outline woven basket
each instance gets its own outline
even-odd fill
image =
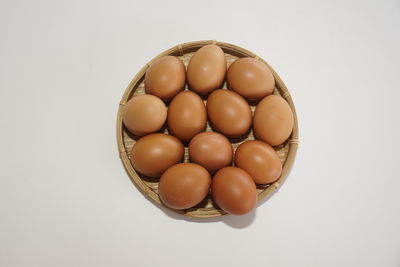
[[[227,58],[228,66],[239,57],[253,57],[263,62],[269,66],[275,78],[276,86],[274,93],[282,96],[289,104],[293,112],[294,118],[294,129],[289,139],[283,144],[275,148],[283,164],[283,168],[281,176],[277,181],[270,185],[258,186],[258,202],[278,189],[285,179],[293,164],[298,146],[298,125],[295,107],[288,90],[283,82],[276,72],[262,59],[251,52],[237,46],[226,43],[214,41],[198,41],[178,45],[163,52],[154,58],[139,71],[128,86],[120,102],[117,118],[117,138],[120,157],[130,178],[137,187],[149,198],[158,204],[164,206],[159,197],[158,192],[158,179],[146,177],[137,173],[132,166],[129,159],[131,149],[137,139],[128,132],[123,125],[122,120],[122,115],[127,101],[133,96],[145,93],[144,86],[144,77],[146,71],[153,61],[163,56],[170,55],[177,56],[187,65],[194,52],[203,46],[209,44],[215,44],[222,48]],[[193,217],[217,217],[227,214],[213,202],[210,193],[206,199],[195,207],[185,210],[172,210],[180,214]],[[244,141],[254,139],[252,129],[249,134],[244,138],[231,140],[234,150]],[[185,147],[185,152],[184,163],[189,161],[187,146]],[[208,122],[207,124],[206,131],[213,131]],[[168,129],[164,128],[160,131],[167,133]],[[252,112],[255,108],[255,104],[251,104]],[[227,88],[226,81],[222,88]],[[188,89],[186,84],[185,89]]]

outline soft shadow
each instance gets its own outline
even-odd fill
[[[249,226],[254,222],[256,215],[256,209],[247,214],[238,216],[234,215],[228,215],[230,214],[219,216],[220,217],[204,218],[191,217],[180,214],[165,207],[157,205],[157,207],[161,209],[165,214],[171,218],[178,220],[184,220],[188,222],[197,223],[211,223],[222,222],[229,226],[233,228],[239,229],[243,229]]]
[[[137,135],[131,132],[124,126],[123,125],[124,129],[124,130],[128,136],[136,142],[141,138],[147,135]],[[167,120],[160,129],[159,131],[155,132],[156,133],[168,133]]]
[[[257,106],[258,104],[263,98],[256,100],[247,100],[247,102],[248,102],[250,106]]]
[[[248,131],[242,135],[238,137],[227,137],[231,142],[232,143],[240,143],[246,140],[249,136],[251,132],[251,126]],[[210,122],[210,126],[214,132],[220,133],[224,135],[217,127]]]
[[[134,134],[131,132],[126,128],[125,127],[124,125],[123,128],[124,126],[124,130],[126,133],[131,139],[135,140],[135,142],[139,140],[142,136],[141,136]]]
[[[257,207],[251,212],[247,214],[239,216],[231,215],[228,214],[217,217],[205,218],[191,217],[183,215],[183,213],[179,213],[179,211],[175,211],[168,208],[159,204],[154,202],[150,197],[146,196],[134,182],[130,179],[132,183],[142,195],[150,201],[152,205],[161,210],[165,214],[169,217],[176,220],[184,220],[188,222],[197,223],[211,223],[222,222],[231,227],[237,229],[243,229],[248,227],[254,222],[256,215],[258,207],[262,205],[270,199],[281,187],[287,180],[282,181],[279,188],[257,203]],[[150,180],[155,180],[159,178],[145,177],[141,177]],[[129,174],[125,167],[121,162],[128,176],[129,178]],[[288,172],[287,177],[289,177],[292,169]],[[294,160],[292,168],[296,162]],[[198,205],[203,206],[203,202]]]
[[[234,138],[232,137],[228,139],[231,140],[232,143],[240,143],[248,139],[251,131],[251,126],[248,131],[243,135],[239,137],[235,137]]]
[[[247,214],[238,216],[237,215],[223,214],[219,217],[203,218],[192,217],[177,213],[176,211],[160,206],[159,208],[168,216],[174,219],[180,220],[184,220],[189,222],[198,223],[209,223],[222,222],[229,226],[233,228],[242,229],[247,227],[251,225],[255,218],[256,214],[256,209]],[[204,207],[210,197],[211,193],[200,203],[192,208],[194,209]],[[216,206],[216,203],[213,204]]]
[[[243,229],[246,228],[251,225],[254,221],[256,216],[257,210],[255,207],[250,213],[243,215],[238,216],[232,215],[227,215],[222,221],[227,225],[233,228],[239,229]]]
[[[188,222],[199,223],[210,223],[221,222],[223,217],[230,216],[228,215],[224,215],[219,217],[203,218],[191,217],[180,214],[163,206],[157,205],[154,204],[156,203],[152,203],[160,209],[168,216],[173,219],[178,220],[183,220]]]
[[[207,101],[208,98],[210,94],[216,90],[225,89],[224,87],[223,89],[223,85],[225,84],[220,85],[222,86],[216,87],[218,88],[210,91],[211,92],[203,93],[199,93],[195,90],[189,85],[188,86],[187,90],[194,92],[198,95],[200,96],[200,97],[203,101]]]
[[[160,178],[160,176],[154,177],[147,176],[137,172],[138,176],[143,180],[147,182],[150,182],[155,183],[159,182]]]
[[[246,228],[251,225],[255,218],[256,213],[256,209],[249,213],[245,215],[237,216],[226,214],[221,216],[208,218],[204,218],[192,217],[186,216],[178,211],[173,210],[154,202],[154,200],[147,196],[138,186],[131,178],[130,181],[138,191],[155,207],[161,210],[164,214],[173,219],[178,220],[184,220],[188,222],[197,223],[213,223],[222,222],[229,226],[233,228],[240,229]],[[121,162],[128,177],[129,177],[129,174],[122,162]],[[150,180],[158,178],[145,177]],[[198,204],[203,206],[203,203]]]

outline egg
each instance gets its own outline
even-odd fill
[[[202,132],[197,135],[190,141],[189,148],[189,156],[191,161],[199,164],[206,168],[209,172],[214,172],[226,166],[231,165],[233,156],[233,152],[232,145],[229,139],[222,135],[218,133],[214,132]]]
[[[202,95],[209,94],[213,90],[221,87],[224,81],[226,73],[227,65],[226,58],[224,53],[222,49],[218,46],[213,44],[204,46],[197,50],[190,60],[187,70],[187,80],[189,85],[192,90]]]
[[[181,163],[171,167],[164,172],[159,181],[158,190],[161,201],[168,207],[176,209],[188,209],[198,204],[207,196],[211,182],[211,178],[210,175],[205,168],[197,164],[191,163]]]
[[[167,109],[165,105],[162,100],[155,96],[151,95],[139,95],[131,98],[125,105],[122,117],[123,122],[128,131],[136,135],[141,136],[147,134],[156,132],[161,129],[165,122],[167,117]]]
[[[184,88],[185,84],[186,76],[186,69],[183,62],[175,56],[165,56],[158,59],[152,63],[146,72],[145,77],[145,83],[146,93],[154,95],[164,100],[168,100],[174,96],[180,91]]]
[[[264,142],[256,140],[249,140],[239,145],[235,152],[235,166],[236,166],[248,172],[255,182],[259,184],[267,184],[271,183],[275,181],[279,178],[282,171],[282,164],[280,159],[276,151],[269,145]]]
[[[261,100],[257,105],[255,111],[253,119],[253,127],[255,135],[257,138],[273,146],[280,145],[288,139],[292,132],[294,123],[294,119],[292,111],[288,103],[281,97],[277,95],[270,95]]]
[[[245,171],[236,167],[226,167],[221,169],[214,175],[211,190],[213,198],[217,205],[222,209],[230,214],[239,215],[246,214],[255,208],[257,200],[257,195],[256,186],[250,175]]]
[[[268,66],[264,63],[260,61],[253,58],[240,58],[231,64],[227,72],[227,79],[228,87],[236,92],[245,98],[249,100],[258,100],[268,95],[272,94],[275,86],[275,82],[274,77],[271,71]]]
[[[173,165],[182,162],[184,154],[184,146],[175,136],[157,133],[144,136],[137,141],[132,148],[130,157],[130,161],[135,170],[142,174],[152,177],[158,177],[167,169]]]
[[[207,100],[207,114],[212,126],[216,131],[220,132],[229,137],[239,137],[248,132],[251,126],[252,118],[251,110],[249,105],[244,98],[243,98],[238,94],[230,90],[219,89],[210,94]]]
[[[205,106],[201,98],[195,93],[191,91],[183,91],[174,97],[170,103],[168,110],[167,122],[170,133],[185,142],[189,142],[192,137],[201,132],[204,131],[206,124],[207,120],[207,116]]]

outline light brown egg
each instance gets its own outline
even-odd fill
[[[167,117],[167,109],[164,103],[158,97],[151,95],[139,95],[133,97],[126,103],[124,111],[122,117],[123,122],[126,128],[132,133],[139,136],[147,134],[156,132],[161,129],[165,122]]]
[[[189,145],[189,157],[192,162],[197,163],[206,168],[209,172],[214,172],[224,167],[231,165],[233,156],[233,152],[232,145],[229,139],[222,135],[218,133],[214,132],[202,132],[194,137],[191,141]]]
[[[225,55],[223,51],[219,46],[215,45],[206,45],[199,49],[192,57],[188,65],[187,74],[187,78],[190,88],[200,94],[205,95],[209,93],[213,90],[221,87],[222,83],[223,84],[226,73],[227,66],[226,59]]]
[[[168,168],[177,163],[182,162],[184,154],[184,145],[175,137],[170,135],[157,133],[148,135],[141,138],[134,144],[131,151],[130,160],[132,165],[136,171],[150,177],[158,177]]]
[[[145,83],[146,93],[154,95],[164,100],[168,100],[174,96],[180,91],[184,88],[185,84],[186,76],[186,68],[181,60],[174,56],[165,56],[160,58],[153,62],[146,72],[145,77]]]
[[[191,91],[183,91],[174,97],[171,102],[168,109],[168,115],[167,120],[168,126],[170,133],[185,142],[189,142],[192,137],[201,132],[204,131],[206,125],[207,117],[205,106],[201,98],[195,93]]]
[[[240,58],[231,64],[227,72],[227,82],[230,89],[235,91],[245,98],[249,100],[257,100],[262,98],[268,95],[272,94],[275,86],[275,81],[272,73],[268,66],[264,63],[253,58]]]
[[[257,200],[257,195],[256,186],[250,175],[245,171],[236,167],[226,167],[221,169],[214,175],[211,189],[213,198],[214,200],[220,208],[231,214],[238,215],[246,214],[255,208]]]
[[[292,111],[288,103],[281,97],[277,95],[270,95],[261,100],[257,105],[254,115],[253,120],[253,126],[254,132],[257,138],[264,141],[273,146],[279,145],[286,141],[291,134],[293,129],[294,119]]]
[[[235,152],[235,166],[236,166],[248,172],[255,182],[259,184],[267,184],[271,183],[275,181],[279,178],[282,171],[282,164],[280,159],[276,151],[269,145],[264,142],[257,140],[249,140],[239,145]]]
[[[181,163],[171,167],[164,172],[160,179],[158,189],[159,195],[163,203],[170,208],[179,209],[188,209],[200,203],[206,196],[208,194],[211,181],[210,175],[205,168],[197,164],[191,163]]]
[[[247,133],[250,128],[252,120],[251,110],[249,105],[244,98],[243,98],[238,94],[230,90],[219,89],[210,94],[207,100],[207,111],[208,117],[213,127],[216,131],[220,132],[229,137],[239,137]]]

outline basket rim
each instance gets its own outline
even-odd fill
[[[167,207],[161,201],[158,194],[148,187],[135,171],[130,162],[125,146],[123,135],[123,129],[122,116],[125,105],[134,88],[141,81],[150,65],[156,60],[166,55],[177,54],[183,56],[187,49],[195,49],[210,44],[216,44],[224,50],[233,50],[245,56],[252,57],[264,63],[270,68],[275,79],[276,87],[282,96],[288,103],[293,113],[294,121],[293,130],[289,140],[288,154],[283,166],[280,178],[258,194],[258,198],[257,202],[260,203],[263,199],[277,191],[284,182],[293,166],[297,151],[299,142],[298,118],[293,100],[285,84],[277,73],[266,61],[250,51],[239,46],[224,42],[220,42],[215,40],[204,40],[200,41],[181,43],[162,52],[153,58],[141,68],[128,85],[119,103],[116,124],[116,131],[118,148],[120,157],[125,169],[131,180],[139,189],[143,194],[157,204],[182,215],[190,217],[204,218],[217,217],[227,215],[225,211],[218,209],[211,210],[207,209],[203,210],[199,209],[195,210],[178,210]]]

